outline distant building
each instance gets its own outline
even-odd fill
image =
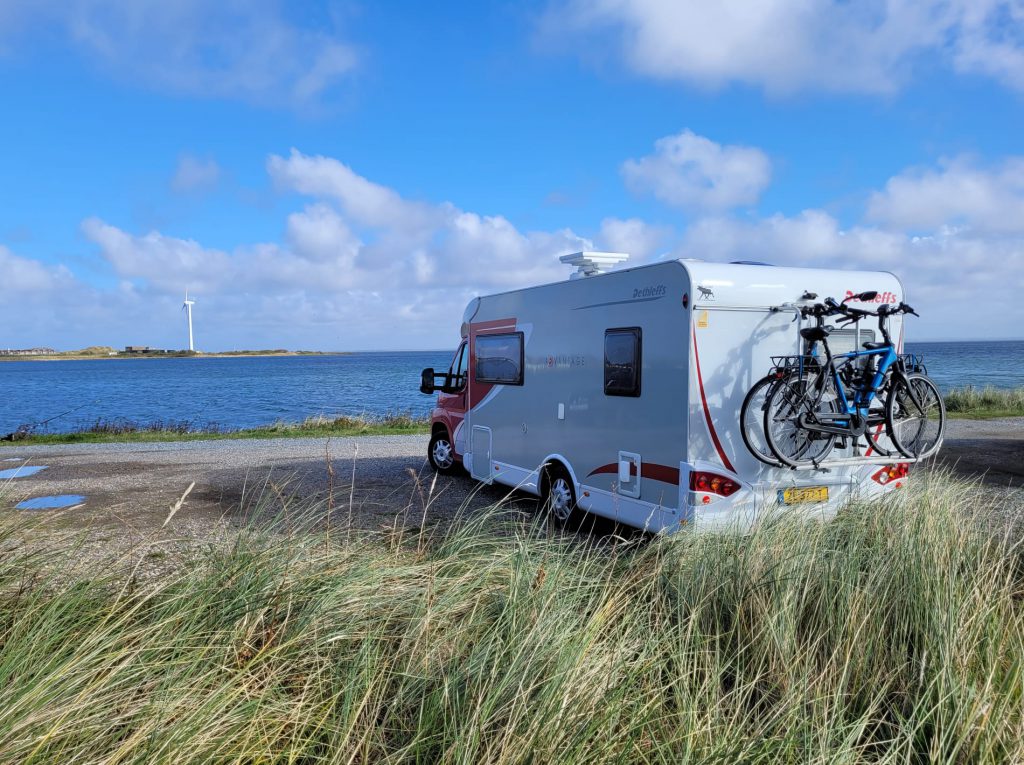
[[[53,355],[57,352],[51,348],[31,348],[29,349],[0,349],[0,356],[25,356],[48,355]]]
[[[147,346],[127,345],[122,353],[128,355],[145,355],[164,354],[168,351],[161,349],[154,348]]]

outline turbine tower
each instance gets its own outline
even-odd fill
[[[190,352],[194,352],[192,317],[192,307],[195,302],[189,299],[187,289],[185,295],[185,299],[182,308],[187,313],[188,331],[188,335],[189,341],[188,348]]]

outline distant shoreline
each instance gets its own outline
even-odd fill
[[[293,351],[281,352],[259,351],[234,351],[232,352],[206,353],[172,352],[164,353],[118,353],[114,355],[104,354],[88,354],[62,353],[32,356],[0,355],[0,362],[33,361],[44,362],[94,360],[126,360],[182,358],[258,358],[281,357],[332,356],[341,356],[352,355],[352,352],[344,351]]]

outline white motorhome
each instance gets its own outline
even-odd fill
[[[889,478],[898,458],[863,453],[853,460],[852,444],[836,450],[826,467],[797,470],[771,466],[755,458],[745,445],[740,430],[740,409],[747,392],[772,367],[772,357],[801,353],[799,305],[809,294],[840,299],[868,291],[878,292],[877,300],[897,304],[905,298],[901,282],[891,273],[797,268],[676,260],[603,271],[629,256],[606,253],[578,253],[561,260],[580,269],[565,281],[476,298],[465,308],[460,345],[448,371],[424,370],[421,391],[440,391],[433,415],[429,459],[436,469],[447,472],[462,466],[478,481],[500,483],[547,499],[558,517],[582,510],[655,532],[749,525],[768,508],[791,503],[827,516],[852,497],[874,495],[901,485],[907,467],[901,463],[898,481]],[[833,331],[829,342],[836,353],[876,339],[872,327]],[[890,331],[902,346],[902,316],[893,317]]]

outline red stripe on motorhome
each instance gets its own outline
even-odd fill
[[[641,463],[641,477],[673,485],[679,485],[680,475],[680,469],[669,466],[651,463]],[[617,474],[618,470],[617,463],[609,463],[595,469],[589,473],[588,477],[599,474]],[[631,475],[636,475],[636,464],[631,462]]]
[[[714,445],[724,466],[735,474],[735,469],[727,457],[720,441],[713,423],[703,384],[698,352],[697,345],[696,331],[694,326],[692,331],[693,335],[693,341],[694,357],[700,394],[704,412],[710,435]]]

